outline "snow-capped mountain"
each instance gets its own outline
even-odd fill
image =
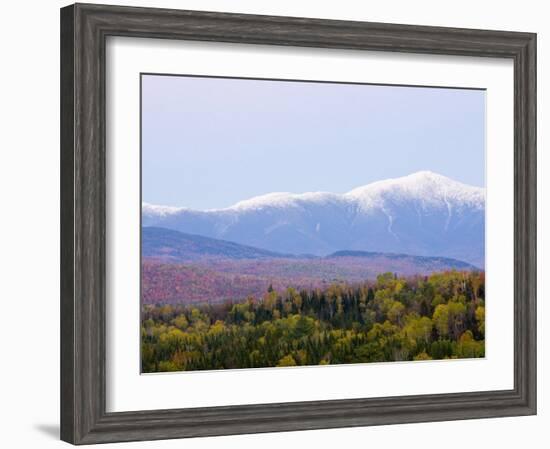
[[[466,185],[432,172],[422,171],[400,178],[384,180],[363,186],[344,194],[313,192],[300,194],[284,193],[272,193],[245,200],[225,209],[199,211],[190,209],[142,204],[143,226],[156,226],[235,242],[281,253],[324,255],[341,250],[356,250],[403,253],[427,256],[444,256],[466,261],[481,268],[484,264],[485,192],[483,188]]]

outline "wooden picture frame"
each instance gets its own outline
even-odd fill
[[[462,29],[174,10],[76,4],[61,9],[61,439],[74,444],[83,444],[358,426],[526,415],[536,414],[536,35],[531,33]],[[179,409],[106,413],[105,325],[106,319],[106,262],[105,49],[107,36],[121,36],[257,44],[507,58],[514,62],[514,234],[514,388],[510,390],[394,397]]]

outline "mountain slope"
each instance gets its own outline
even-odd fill
[[[142,204],[143,226],[156,226],[233,242],[280,253],[326,255],[343,249],[360,251],[404,253],[419,255],[448,257],[466,261],[483,268],[484,260],[485,194],[483,188],[468,186],[432,172],[419,172],[409,176],[372,183],[343,194],[317,192],[300,194],[272,193],[240,202],[228,208],[204,211]]]
[[[148,258],[170,262],[195,261],[215,258],[228,259],[257,259],[293,257],[227,241],[189,234],[164,228],[152,227],[142,227],[142,256]]]

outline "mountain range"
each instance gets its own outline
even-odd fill
[[[371,183],[342,194],[323,192],[312,192],[300,194],[286,193],[271,193],[246,200],[224,209],[199,210],[147,204],[142,204],[142,226],[147,227],[158,227],[233,243],[253,248],[255,252],[266,251],[265,257],[273,257],[269,254],[326,256],[339,251],[362,251],[378,253],[402,253],[420,256],[436,256],[457,259],[484,268],[485,188],[466,185],[430,171],[422,171],[404,177]],[[232,248],[237,251],[251,251],[251,249]]]

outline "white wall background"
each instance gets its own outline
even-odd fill
[[[58,441],[59,393],[59,297],[59,105],[59,9],[66,2],[28,0],[24,2],[6,2],[2,5],[0,93],[0,265],[0,298],[2,306],[0,318],[0,402],[1,420],[0,441],[3,447],[60,447],[64,444]],[[344,444],[352,446],[445,448],[484,447],[547,447],[550,440],[550,389],[543,384],[543,377],[548,375],[550,356],[546,327],[550,322],[545,301],[545,282],[550,254],[550,241],[543,231],[550,223],[549,185],[542,173],[550,171],[550,158],[543,152],[550,132],[544,127],[550,111],[550,95],[545,83],[550,62],[550,15],[545,2],[533,0],[514,1],[500,0],[445,2],[438,0],[388,0],[384,2],[317,0],[231,0],[136,0],[128,1],[118,0],[118,4],[311,17],[538,32],[538,49],[539,245],[538,288],[539,308],[539,416],[533,417],[497,419],[225,437],[138,443],[129,443],[127,447],[190,448],[256,448],[312,446],[332,448]]]

